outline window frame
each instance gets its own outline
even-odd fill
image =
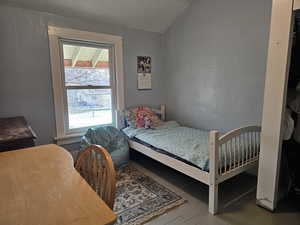
[[[89,128],[97,126],[103,126],[108,125],[115,126],[116,122],[116,116],[114,112],[115,110],[116,97],[115,84],[114,51],[114,46],[110,44],[95,43],[83,41],[65,39],[59,38],[60,46],[60,53],[62,57],[64,55],[63,50],[63,45],[66,44],[75,45],[84,47],[88,46],[93,47],[97,47],[109,50],[109,62],[110,84],[105,86],[86,85],[76,86],[67,86],[65,79],[65,73],[64,69],[61,72],[62,74],[64,98],[64,108],[65,120],[66,134],[83,133]],[[67,98],[67,90],[79,90],[82,89],[87,89],[98,90],[111,89],[111,97],[112,123],[102,124],[92,126],[88,126],[77,128],[70,128],[69,123],[68,101]],[[61,57],[61,68],[65,68],[64,63],[64,59],[65,58]]]
[[[124,109],[124,95],[123,60],[123,42],[122,37],[118,36],[98,33],[84,31],[58,27],[48,26],[49,43],[50,51],[52,78],[56,127],[56,137],[53,139],[59,144],[67,144],[77,142],[81,139],[80,138],[86,131],[89,127],[69,129],[68,110],[65,81],[64,76],[63,51],[62,47],[64,43],[78,43],[79,45],[86,46],[88,45],[108,48],[110,53],[110,58],[109,62],[112,69],[110,72],[110,88],[112,92],[112,113],[113,111],[112,119],[113,124],[108,124],[121,128],[121,113]],[[100,88],[104,86],[99,86]]]

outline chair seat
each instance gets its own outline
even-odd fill
[[[117,168],[121,167],[125,165],[129,162],[129,147],[127,139],[125,135],[117,129],[115,127],[109,126],[104,126],[106,127],[90,128],[82,138],[81,143],[81,150],[82,150],[91,145],[99,145],[105,148],[109,153],[110,154],[113,161],[115,167]]]

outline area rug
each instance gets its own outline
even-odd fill
[[[115,225],[140,225],[166,212],[171,209],[184,203],[186,200],[172,191],[157,182],[137,169],[134,165],[131,164],[117,171],[117,189],[114,210],[118,217]]]

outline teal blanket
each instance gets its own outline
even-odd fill
[[[125,134],[131,138],[134,137],[139,139],[157,148],[164,150],[190,162],[204,170],[208,171],[209,167],[209,154],[208,145],[209,135],[209,131],[191,128],[180,126],[177,122],[173,121],[169,121],[158,127],[154,129],[134,128],[128,127],[123,130]]]

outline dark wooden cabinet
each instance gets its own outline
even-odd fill
[[[0,152],[19,149],[29,147],[35,146],[35,142],[36,136],[34,132],[28,124],[24,117],[13,117],[11,118],[0,118]]]

